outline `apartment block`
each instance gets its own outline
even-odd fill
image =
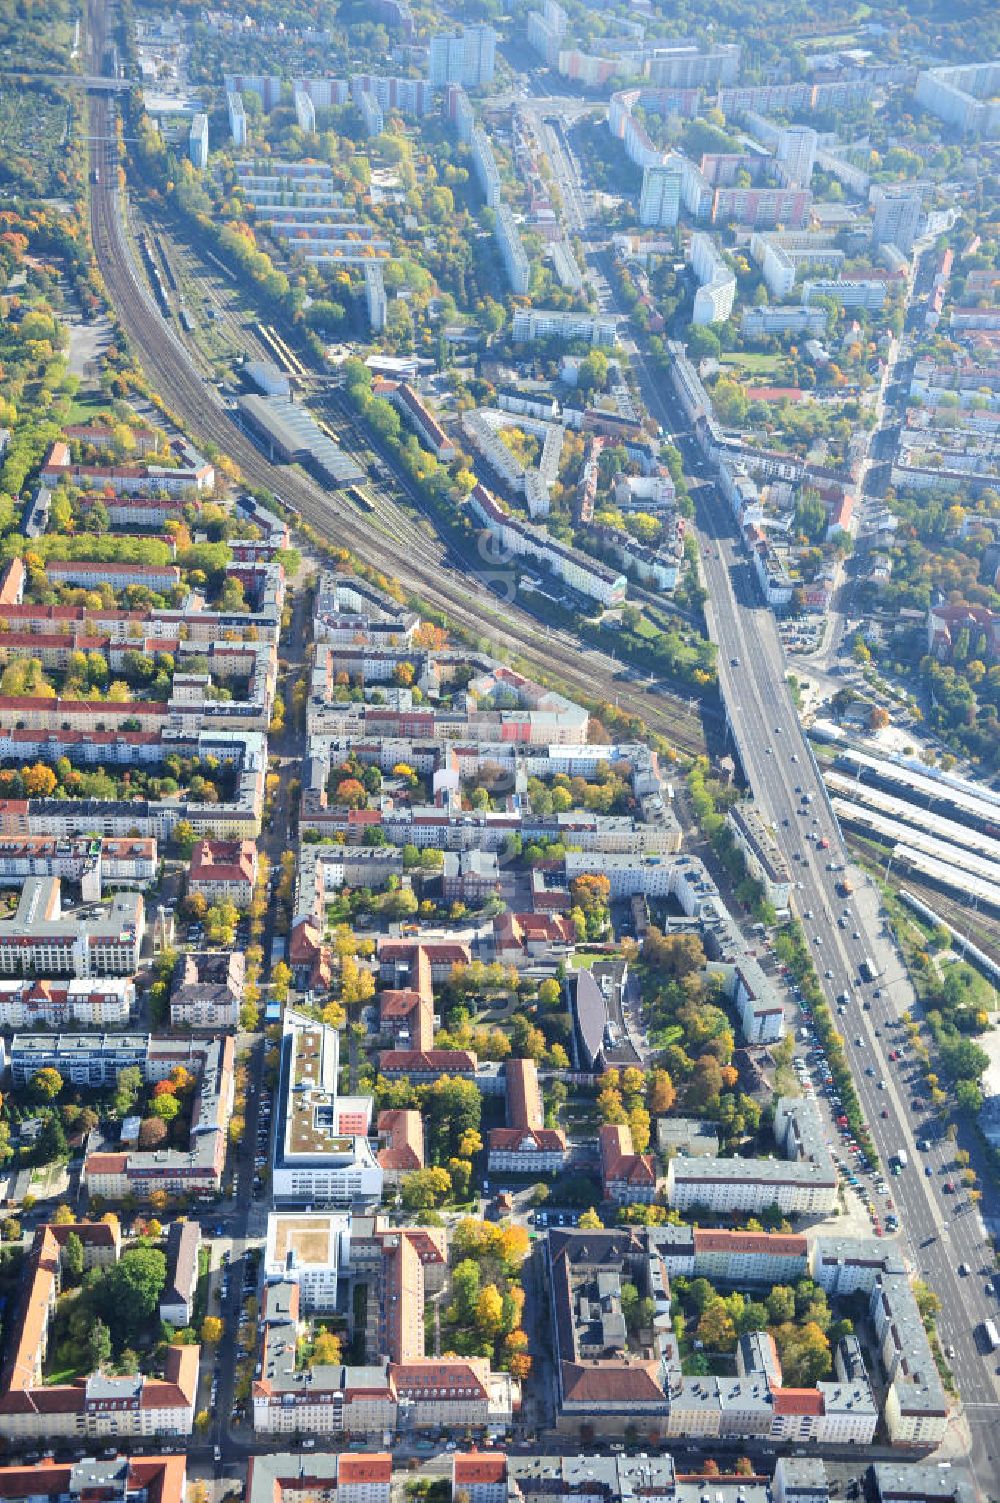
[[[689,253],[692,269],[699,285],[695,297],[692,322],[703,325],[727,320],[732,312],[736,291],[736,277],[724,260],[709,235],[698,231],[691,238]]]
[[[489,83],[493,80],[495,65],[496,33],[489,24],[461,28],[457,33],[438,33],[430,38],[428,61],[428,81],[435,87],[457,84],[472,89]]]
[[[368,262],[364,268],[366,306],[371,332],[379,333],[385,330],[387,317],[387,301],[382,268],[378,262]]]
[[[784,1159],[701,1158],[689,1160],[673,1158],[667,1167],[667,1203],[683,1211],[702,1205],[715,1212],[745,1212],[754,1214],[775,1205],[785,1214],[826,1214],[836,1206],[837,1177],[814,1102],[781,1098],[777,1103],[774,1127],[775,1141]]]
[[[504,1068],[506,1103],[506,1127],[490,1129],[488,1148],[488,1168],[490,1174],[509,1173],[531,1175],[558,1173],[568,1160],[568,1150],[565,1134],[559,1129],[545,1127],[541,1092],[535,1062],[529,1059],[507,1059]]]
[[[30,877],[25,881],[14,916],[0,922],[0,975],[73,976],[77,977],[130,976],[137,972],[144,929],[144,904],[140,893],[118,892],[107,907],[97,913],[63,910],[60,877]]]
[[[532,308],[516,308],[513,316],[512,337],[515,343],[531,342],[551,339],[570,340],[585,340],[597,347],[611,348],[617,342],[614,320],[575,312]]]
[[[203,170],[208,166],[209,141],[208,116],[203,113],[197,113],[193,119],[189,136],[189,159],[198,170]]]
[[[509,207],[501,205],[496,209],[495,237],[510,288],[515,295],[523,295],[528,292],[530,284],[530,265],[522,243],[520,233]]]
[[[279,1085],[275,1108],[276,1126],[272,1184],[274,1203],[287,1205],[312,1203],[377,1204],[382,1194],[382,1172],[368,1137],[372,1113],[372,1097],[349,1097],[339,1095],[339,1040],[337,1031],[286,1008],[284,1016]]]
[[[639,208],[639,222],[641,226],[670,227],[677,225],[680,210],[682,175],[679,164],[648,165],[644,168]]]

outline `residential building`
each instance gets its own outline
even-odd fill
[[[11,1322],[12,1347],[0,1378],[0,1435],[9,1441],[36,1440],[47,1444],[57,1438],[85,1438],[190,1436],[192,1432],[199,1368],[199,1346],[167,1346],[162,1379],[135,1374],[110,1376],[98,1371],[73,1382],[46,1383],[42,1376],[51,1321],[62,1282],[62,1263],[68,1235],[75,1234],[84,1245],[85,1268],[93,1248],[91,1265],[117,1262],[121,1245],[112,1228],[85,1223],[57,1227],[43,1224],[36,1230],[20,1292],[16,1319]]]
[[[736,187],[718,187],[714,193],[712,220],[715,225],[733,224],[753,228],[772,228],[780,225],[793,230],[802,228],[808,221],[812,203],[812,193],[806,188]]]
[[[741,316],[741,332],[747,339],[764,338],[785,333],[794,333],[817,337],[825,333],[827,325],[827,314],[824,308],[812,308],[799,304],[752,307],[744,309]]]
[[[366,137],[370,139],[381,135],[385,129],[384,112],[375,94],[367,90],[362,90],[357,102],[361,115]]]
[[[300,130],[307,134],[314,134],[316,130],[316,116],[315,105],[309,93],[305,89],[295,88],[294,93],[294,105],[297,123]]]
[[[208,116],[203,113],[196,113],[193,119],[189,137],[189,157],[193,165],[200,170],[204,170],[208,166],[209,143]]]
[[[387,301],[381,264],[375,261],[369,261],[364,267],[366,305],[371,331],[376,334],[385,330],[387,316]]]
[[[774,1127],[776,1144],[784,1159],[703,1158],[693,1159],[673,1158],[667,1167],[667,1203],[683,1211],[702,1205],[714,1212],[746,1212],[754,1214],[776,1205],[784,1214],[826,1214],[836,1206],[838,1180],[814,1102],[781,1097],[777,1103]]]
[[[652,1202],[655,1198],[657,1183],[655,1163],[651,1155],[635,1153],[631,1129],[627,1124],[604,1124],[598,1131],[603,1195],[605,1199],[621,1203]]]
[[[377,1121],[378,1140],[384,1145],[378,1149],[377,1158],[387,1188],[399,1188],[408,1174],[425,1166],[425,1157],[423,1122],[420,1112],[414,1109],[387,1109],[380,1112]]]
[[[778,845],[774,831],[766,823],[756,808],[743,803],[731,806],[726,817],[727,823],[742,854],[749,875],[763,886],[766,901],[779,912],[787,912],[792,886],[792,874]]]
[[[718,251],[709,235],[699,232],[692,236],[689,249],[690,265],[699,284],[695,298],[692,322],[702,325],[725,321],[731,316],[736,292],[736,277]]]
[[[802,301],[807,307],[815,297],[832,298],[838,306],[845,309],[860,308],[877,311],[884,305],[887,292],[886,281],[876,277],[864,278],[853,278],[809,279],[802,284]]]
[[[516,295],[527,294],[530,284],[530,264],[522,244],[520,234],[510,209],[504,204],[496,208],[495,237],[511,290]]]
[[[682,176],[679,162],[648,165],[644,168],[639,208],[639,222],[641,226],[671,227],[677,225],[680,209]]]
[[[487,206],[494,209],[499,209],[501,194],[501,183],[494,153],[488,137],[481,126],[473,126],[470,136],[473,164]],[[463,115],[459,118],[460,130],[467,121],[467,116]]]
[[[938,67],[919,73],[915,95],[916,103],[947,124],[956,126],[963,135],[991,138],[1000,133],[1000,59],[962,65]]]
[[[414,388],[406,382],[401,382],[389,392],[389,399],[439,461],[446,463],[455,457],[457,450],[430,410],[418,395]]]
[[[504,1064],[507,1127],[490,1129],[488,1148],[488,1169],[490,1174],[522,1174],[541,1175],[558,1173],[567,1163],[568,1151],[565,1134],[559,1129],[545,1127],[541,1092],[534,1060],[510,1058]]]
[[[434,88],[456,83],[470,89],[492,82],[495,66],[496,33],[491,26],[483,24],[461,28],[458,32],[432,35],[429,45],[428,68],[428,80]]]
[[[320,1498],[326,1503],[391,1503],[392,1457],[388,1452],[343,1452],[307,1451],[251,1455],[248,1462],[245,1496],[247,1503],[319,1503]],[[378,0],[384,6],[388,0]]]
[[[815,163],[818,139],[817,132],[809,126],[791,126],[780,130],[775,154],[778,162],[782,165],[788,186],[806,188],[809,184]]]
[[[140,893],[120,892],[100,912],[62,910],[60,877],[30,877],[25,881],[14,916],[0,921],[0,975],[18,975],[95,977],[121,975],[130,976],[137,972],[144,929],[144,904]]]
[[[31,1500],[35,1503],[84,1503],[96,1495],[109,1500],[146,1500],[150,1503],[185,1503],[187,1479],[185,1455],[144,1456],[144,1455],[87,1456],[77,1462],[58,1462],[49,1458],[29,1464],[18,1462],[0,1468],[0,1497],[12,1503],[16,1500]]]
[[[155,879],[158,868],[156,840],[147,838],[117,839],[83,836],[62,840],[42,835],[0,836],[0,886],[22,886],[29,877],[54,877],[80,885],[82,898],[87,902],[100,901],[105,886],[124,887],[144,887]]]
[[[907,255],[911,252],[919,231],[922,217],[922,191],[913,187],[892,185],[874,187],[871,196],[874,209],[874,218],[872,232],[872,242],[875,247],[891,245]]]
[[[383,1175],[368,1137],[372,1112],[372,1098],[339,1096],[339,1040],[337,1031],[286,1008],[284,1015],[280,1073],[275,1112],[276,1126],[272,1187],[275,1204],[317,1203],[376,1204],[381,1199]]]
[[[83,1180],[90,1194],[118,1202],[129,1196],[147,1202],[155,1190],[178,1195],[217,1195],[221,1186],[234,1096],[234,1040],[230,1038],[190,1042],[147,1038],[139,1060],[134,1060],[147,1080],[165,1079],[177,1064],[197,1075],[187,1148],[111,1151],[100,1149],[89,1153],[84,1161]],[[61,1060],[72,1068],[77,1062],[75,1052],[66,1047],[75,1040],[60,1040],[52,1062],[62,1075]],[[104,1083],[113,1084],[117,1076],[104,1065]],[[117,1039],[104,1051],[110,1059],[117,1045]],[[96,1061],[91,1057],[91,1079],[97,1074]],[[80,1078],[71,1073],[63,1078]]]
[[[200,894],[211,904],[227,900],[243,910],[249,906],[257,876],[257,847],[253,840],[227,842],[205,839],[196,844],[190,859],[188,874],[188,891],[193,894]]]
[[[550,339],[571,340],[584,340],[595,346],[609,348],[617,342],[614,320],[580,313],[532,308],[517,308],[514,313],[512,329],[513,342],[519,343]]]
[[[176,1328],[189,1326],[192,1320],[199,1275],[199,1257],[201,1245],[201,1231],[198,1222],[177,1220],[172,1223],[168,1231],[166,1248],[167,1268],[167,1282],[160,1296],[159,1315],[161,1320]]]
[[[99,979],[82,978],[54,980],[32,978],[0,979],[0,1029],[27,1030],[42,1024],[56,1030],[68,1027],[126,1027],[133,1016],[135,1005],[135,983],[131,977]]]
[[[564,9],[554,0],[544,0],[543,10],[529,12],[527,26],[527,38],[529,46],[551,67],[557,65],[561,43],[568,29],[568,18]]]
[[[173,973],[170,998],[170,1020],[172,1025],[200,1030],[215,1029],[234,1029],[238,1026],[245,986],[245,957],[241,950],[219,952],[184,951],[179,957]]]
[[[238,148],[246,147],[247,143],[247,122],[241,93],[237,91],[229,91],[227,95],[227,107],[232,144]]]

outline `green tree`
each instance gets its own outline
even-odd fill
[[[64,1283],[69,1287],[74,1287],[81,1282],[84,1271],[84,1250],[82,1242],[77,1232],[71,1232],[68,1236],[62,1253],[62,1274]]]
[[[90,1371],[97,1372],[110,1361],[112,1350],[111,1333],[107,1324],[99,1318],[95,1318],[86,1337],[87,1363]]]
[[[100,1312],[110,1328],[115,1346],[120,1350],[124,1345],[138,1344],[146,1334],[157,1309],[159,1298],[166,1281],[166,1257],[158,1248],[140,1246],[127,1249],[117,1264],[108,1269],[98,1288]]]
[[[128,1066],[118,1072],[113,1102],[113,1109],[119,1117],[127,1116],[138,1101],[142,1086],[142,1077],[140,1069],[135,1066]]]
[[[59,1072],[53,1067],[45,1066],[36,1071],[31,1078],[29,1085],[30,1092],[35,1100],[42,1103],[51,1103],[58,1097],[63,1088],[63,1079]]]

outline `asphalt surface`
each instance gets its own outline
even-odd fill
[[[862,1109],[885,1170],[899,1149],[905,1149],[910,1163],[890,1182],[903,1244],[914,1272],[923,1277],[942,1301],[937,1328],[961,1393],[972,1438],[970,1459],[982,1494],[993,1495],[1000,1466],[996,1356],[988,1350],[981,1323],[1000,1312],[987,1286],[994,1258],[979,1215],[964,1193],[945,1194],[947,1180],[960,1184],[951,1168],[954,1147],[943,1138],[937,1119],[912,1105],[919,1078],[910,1057],[890,1063],[887,1054],[906,1042],[898,1017],[916,1006],[914,994],[880,912],[877,889],[849,864],[847,851],[785,681],[788,669],[773,613],[762,603],[752,569],[725,498],[705,475],[701,453],[661,371],[647,361],[642,343],[637,342],[632,360],[646,407],[678,446],[695,496],[705,583],[708,591],[707,624],[718,649],[720,688],[733,741],[761,812],[772,825],[796,882],[795,908],[802,917],[808,946],[827,1001],[835,1010],[837,997],[847,990],[852,998],[840,1023]],[[561,142],[550,160],[570,217],[587,244],[586,201],[576,163]],[[607,275],[606,251],[592,239],[587,260],[601,309],[623,317]],[[828,870],[830,864],[849,868],[856,894],[846,901],[835,892],[841,873]],[[865,956],[874,962],[877,980],[863,984],[858,966]],[[847,909],[849,927],[840,930],[836,918]],[[916,1145],[927,1136],[934,1146],[925,1154]],[[817,850],[816,838],[828,838],[829,849]]]

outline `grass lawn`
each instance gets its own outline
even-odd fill
[[[68,425],[84,424],[93,420],[100,411],[108,412],[111,408],[111,400],[99,392],[79,394],[71,403],[66,421]]]
[[[660,629],[646,618],[645,616],[641,616],[635,628],[637,636],[651,640],[657,637],[660,633]]]
[[[784,357],[774,354],[746,352],[723,354],[720,358],[721,365],[744,371],[752,376],[774,376],[780,371]]]

